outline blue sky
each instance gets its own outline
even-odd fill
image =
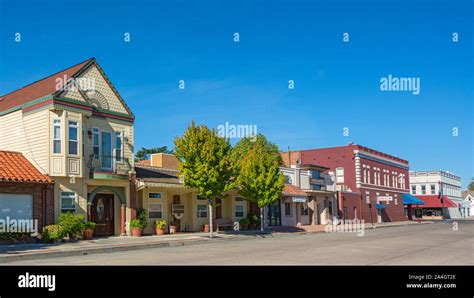
[[[94,56],[136,115],[135,138],[136,147],[173,146],[173,139],[184,131],[191,120],[214,127],[224,123],[257,125],[258,130],[283,149],[305,149],[342,145],[350,141],[408,159],[413,170],[445,169],[461,175],[464,187],[474,174],[473,148],[473,1],[348,1],[89,1],[22,1],[0,0],[0,95]],[[380,92],[380,79],[389,75],[400,77],[420,77],[422,94],[415,96],[408,92]],[[15,32],[22,33],[22,43],[14,43]],[[131,33],[131,43],[124,43],[124,32]],[[233,32],[240,32],[240,43],[233,42]],[[459,42],[452,43],[452,32],[459,32]],[[288,80],[295,80],[295,90],[288,90]],[[342,42],[343,32],[349,32],[349,43]],[[178,89],[178,80],[185,80],[186,89]],[[459,137],[452,136],[453,127],[459,128]],[[343,127],[349,127],[349,136],[343,136]]]

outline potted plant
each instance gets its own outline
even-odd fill
[[[170,229],[170,234],[173,234],[177,232],[177,225],[173,222],[171,222],[169,227]]]
[[[156,234],[159,235],[164,235],[165,230],[164,230],[166,225],[166,221],[164,220],[156,220],[155,222]]]
[[[141,221],[137,219],[133,219],[130,223],[130,227],[131,233],[133,237],[138,237],[142,236],[143,229],[143,225]]]
[[[250,222],[247,218],[243,218],[239,221],[240,227],[243,230],[247,230]]]
[[[94,230],[96,226],[96,223],[92,222],[85,222],[83,226],[83,239],[86,240],[90,240],[92,239]]]

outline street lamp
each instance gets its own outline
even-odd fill
[[[442,220],[444,220],[444,199],[442,187],[442,183],[440,180],[439,185],[439,195],[438,199],[442,200],[441,201],[442,207]]]

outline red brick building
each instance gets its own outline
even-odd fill
[[[47,175],[43,174],[31,164],[25,156],[18,152],[6,151],[0,151],[0,218],[5,220],[7,216],[13,219],[34,219],[38,220],[38,228],[40,232],[45,225],[53,224],[54,220],[54,196],[53,198],[54,183],[53,179]]]
[[[286,165],[293,164],[297,163],[306,164],[316,164],[329,168],[328,172],[332,172],[338,191],[338,200],[341,216],[347,219],[364,219],[366,223],[373,222],[390,222],[407,220],[404,210],[403,199],[403,194],[409,193],[409,161],[356,144],[349,143],[348,145],[336,147],[294,151],[281,154]]]

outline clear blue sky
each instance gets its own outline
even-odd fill
[[[350,140],[409,160],[412,170],[445,169],[461,175],[464,187],[474,174],[473,149],[473,5],[471,0],[461,1],[348,1],[95,1],[20,1],[0,0],[0,95],[94,56],[136,114],[135,147],[173,146],[173,139],[184,131],[191,119],[214,127],[227,121],[233,124],[256,124],[258,130],[285,150],[289,145],[293,149],[306,149],[347,144]],[[421,94],[417,96],[407,92],[380,92],[380,78],[390,74],[400,77],[421,77]],[[22,43],[14,43],[14,32],[22,33]],[[350,43],[342,43],[342,32],[350,33]],[[186,90],[178,90],[178,80],[186,80]],[[287,90],[287,80],[295,80],[295,90]],[[131,43],[124,43],[124,32],[131,32]],[[240,32],[240,43],[233,43],[233,32]],[[452,43],[452,32],[459,32],[459,43]],[[459,137],[452,137],[452,127],[459,127]],[[350,128],[350,137],[343,137],[343,127]]]

